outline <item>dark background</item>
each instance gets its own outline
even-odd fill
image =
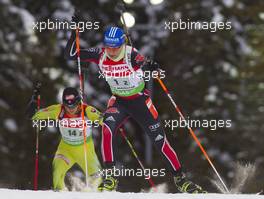
[[[198,128],[194,129],[219,171],[229,186],[233,179],[236,163],[254,163],[257,167],[257,177],[248,192],[254,192],[263,189],[264,146],[263,142],[264,130],[263,119],[264,105],[263,101],[264,79],[264,42],[263,38],[264,2],[260,0],[206,0],[166,1],[158,5],[152,5],[146,0],[137,0],[132,4],[127,5],[127,9],[135,16],[136,24],[130,31],[135,46],[145,55],[151,57],[160,63],[166,72],[165,82],[185,115],[193,119],[228,119],[232,120],[232,128],[222,128],[212,131],[207,128]],[[70,20],[75,8],[80,10],[83,21],[100,21],[100,30],[88,30],[81,34],[81,46],[85,47],[102,45],[104,27],[108,25],[120,25],[120,16],[114,9],[117,1],[101,0],[77,1],[63,0],[59,1],[11,0],[1,0],[0,5],[0,107],[0,187],[31,189],[34,172],[35,132],[30,121],[25,115],[25,108],[31,96],[33,86],[36,81],[42,81],[41,98],[41,106],[43,107],[60,102],[61,91],[66,86],[78,86],[77,66],[74,61],[67,61],[62,54],[70,34],[70,30],[46,30],[42,32],[32,30],[32,21],[61,20]],[[210,182],[214,175],[211,168],[186,129],[166,129],[167,135],[187,171],[190,178],[211,191],[215,191]],[[40,189],[50,189],[52,185],[51,162],[60,138],[57,129],[46,129],[40,135]],[[98,79],[98,68],[92,64],[85,64],[85,91],[88,103],[103,111],[110,96],[110,90],[104,81]],[[203,30],[177,30],[172,33],[165,29],[165,21],[175,21],[178,15],[182,20],[199,21],[212,21],[219,19],[232,22],[232,30],[220,30],[214,33]],[[146,147],[144,134],[134,122],[127,124],[127,134],[147,168],[164,168],[160,157],[154,149],[151,157],[146,157]],[[162,119],[179,119],[177,114],[156,81],[153,82],[153,98]],[[120,137],[118,144],[118,161],[127,167],[140,167],[125,143]],[[121,178],[120,191],[138,191],[149,186],[147,181],[139,177]],[[153,178],[156,183],[168,182],[171,192],[175,191],[170,174],[165,178]],[[95,131],[94,137],[98,153],[100,157],[100,131]]]

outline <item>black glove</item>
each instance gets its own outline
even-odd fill
[[[73,16],[72,17],[72,22],[79,23],[81,20],[81,14],[79,10],[76,10]]]
[[[41,83],[39,82],[37,82],[33,90],[32,100],[37,101],[38,95],[40,95],[40,91]]]
[[[39,94],[40,96],[40,91],[41,83],[37,82],[33,90],[33,94],[31,99],[26,108],[26,114],[28,118],[32,118],[33,114],[34,115],[38,108],[37,101]]]
[[[147,59],[144,63],[142,67],[143,70],[156,71],[160,69],[160,65],[156,62],[150,59]]]

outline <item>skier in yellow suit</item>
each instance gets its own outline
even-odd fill
[[[56,190],[68,190],[65,186],[64,179],[67,172],[76,162],[80,166],[84,173],[85,171],[84,147],[83,144],[84,140],[83,135],[83,126],[81,114],[81,98],[78,92],[75,88],[68,87],[64,89],[62,99],[63,103],[61,104],[52,105],[38,111],[33,115],[32,120],[39,120],[39,122],[42,120],[55,120],[59,127],[60,132],[62,138],[56,152],[53,162],[52,166],[53,170],[53,188]],[[91,176],[89,182],[92,184],[88,185],[92,187],[97,187],[98,183],[100,183],[100,177],[96,175],[99,171],[101,167],[96,154],[92,137],[92,126],[97,127],[102,124],[102,115],[98,110],[91,106],[84,104],[85,112],[86,134],[87,138],[86,142],[87,150],[87,155],[88,175]],[[37,104],[31,103],[31,112]]]

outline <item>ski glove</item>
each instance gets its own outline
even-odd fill
[[[75,11],[74,15],[72,17],[72,22],[78,23],[82,20],[81,19],[80,11]]]
[[[28,118],[32,118],[32,117],[35,113],[37,110],[37,99],[40,94],[40,91],[41,83],[38,82],[35,86],[33,90],[33,94],[31,99],[28,105],[27,106],[26,110],[26,114]]]
[[[156,71],[160,69],[160,65],[156,62],[154,60],[148,59],[144,62],[144,63],[142,67],[142,68],[144,71],[147,70],[152,71]]]
[[[41,83],[38,82],[35,86],[33,92],[32,100],[37,101],[38,95],[40,95],[40,91]]]

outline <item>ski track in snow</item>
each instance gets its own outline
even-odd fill
[[[0,198],[3,199],[87,199],[91,198],[102,199],[264,199],[264,196],[256,195],[250,195],[242,194],[238,195],[232,194],[178,194],[154,193],[130,193],[108,192],[101,193],[85,192],[87,193],[81,192],[65,192],[43,191],[38,191],[7,189],[0,189]]]

